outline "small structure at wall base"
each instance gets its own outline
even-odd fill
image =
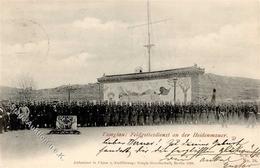
[[[56,128],[50,131],[48,134],[80,134],[80,131],[77,130],[77,116],[73,115],[59,115],[58,117],[57,115],[56,124]]]

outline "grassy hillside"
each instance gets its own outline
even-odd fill
[[[0,100],[13,99],[17,99],[19,96],[19,89],[11,87],[1,86],[0,87]]]
[[[254,100],[259,99],[260,95],[260,80],[247,78],[237,77],[230,77],[212,74],[205,74],[200,77],[199,81],[200,93],[200,97],[203,97],[211,99],[212,91],[214,87],[217,91],[217,99],[220,100],[226,101],[227,100]]]
[[[101,90],[98,84],[94,83],[93,84],[81,85],[72,85],[70,86],[71,90],[71,101],[75,100],[76,101],[97,100],[101,97],[100,96],[99,94]],[[55,88],[45,89],[34,90],[32,96],[34,100],[39,101],[54,101],[58,100],[63,101],[67,101],[68,99],[68,86],[60,86]],[[15,100],[19,100],[19,89],[15,88],[7,87],[1,87],[0,85],[0,100],[6,100],[10,99]]]
[[[99,85],[95,83],[94,84],[80,85],[74,85],[70,86],[71,90],[70,96],[72,101],[74,100],[77,101],[96,100],[97,100],[100,98],[99,94],[101,90],[101,88],[99,92]],[[56,100],[67,101],[68,99],[68,86],[62,86],[58,87],[49,89],[45,89],[37,90],[36,93],[36,99],[39,100],[43,100],[41,99],[48,100]]]

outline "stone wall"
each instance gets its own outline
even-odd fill
[[[104,83],[103,90],[104,100],[117,101],[136,102],[134,101],[151,102],[161,102],[159,101],[168,102],[174,102],[174,84],[171,80],[171,78],[167,79],[161,79],[145,80],[141,80],[121,82]],[[190,77],[177,77],[176,90],[176,101],[181,102],[185,102],[185,97],[184,90],[187,90],[186,99],[187,102],[191,101],[191,94],[192,86]]]

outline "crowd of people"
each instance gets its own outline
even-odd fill
[[[26,127],[17,114],[21,113],[29,119],[32,122],[33,126],[40,128],[55,128],[57,115],[76,115],[77,117],[78,126],[82,127],[105,126],[125,126],[148,125],[171,124],[220,124],[225,127],[229,124],[237,124],[246,123],[253,127],[260,119],[260,114],[258,111],[258,104],[250,102],[244,103],[224,103],[220,104],[204,103],[196,104],[192,103],[186,104],[156,103],[127,103],[123,102],[117,103],[99,102],[95,103],[91,102],[74,102],[70,103],[66,102],[30,102],[24,103],[12,103],[8,105],[2,105],[0,113],[1,119],[0,124],[1,130],[7,131],[7,127],[11,130],[25,129]]]

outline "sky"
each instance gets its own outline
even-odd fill
[[[55,87],[68,84],[84,84],[96,82],[99,76],[115,74],[132,73],[138,67],[142,67],[145,72],[148,68],[148,55],[144,46],[147,42],[147,26],[131,27],[147,23],[146,0],[77,0],[73,1],[65,0],[15,0],[1,0],[0,55],[0,85],[9,86],[16,86],[21,76],[28,76],[34,80],[38,89]],[[259,65],[260,41],[260,0],[150,0],[151,21],[165,20],[166,21],[151,25],[151,39],[154,46],[151,52],[151,67],[152,71],[192,66],[196,64],[205,69],[206,73],[212,73],[222,75],[246,77],[260,79]]]

